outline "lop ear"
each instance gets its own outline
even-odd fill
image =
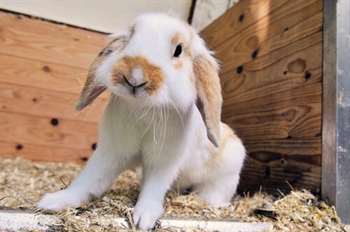
[[[222,104],[222,96],[221,91],[220,80],[218,74],[218,65],[215,60],[210,54],[209,51],[205,51],[208,54],[198,55],[194,58],[194,65],[193,69],[196,77],[195,79],[197,92],[197,99],[196,103],[197,107],[201,114],[203,120],[206,126],[208,139],[218,148],[220,133],[221,112]]]
[[[94,99],[100,95],[107,87],[98,80],[97,75],[97,71],[103,62],[108,58],[110,54],[120,52],[126,45],[128,41],[128,36],[123,35],[115,38],[104,48],[100,52],[97,57],[92,64],[89,69],[86,81],[80,95],[80,97],[77,103],[76,108],[79,112],[81,110],[94,101]]]

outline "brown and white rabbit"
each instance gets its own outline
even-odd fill
[[[77,107],[79,111],[89,104],[106,89],[113,93],[106,109],[99,130],[98,146],[80,174],[67,189],[45,195],[37,205],[42,209],[59,210],[69,207],[78,207],[92,196],[99,197],[107,190],[118,175],[125,170],[139,166],[143,167],[141,189],[133,215],[134,222],[140,229],[148,229],[154,227],[156,220],[164,213],[163,204],[165,194],[175,181],[183,187],[192,186],[205,201],[214,206],[228,205],[235,192],[245,157],[245,149],[241,141],[229,127],[221,122],[222,97],[217,63],[201,38],[187,23],[163,14],[154,13],[138,16],[128,33],[117,36],[101,51],[91,68]]]

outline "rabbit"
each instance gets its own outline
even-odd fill
[[[166,192],[175,184],[181,188],[192,187],[204,201],[213,206],[225,206],[229,204],[236,190],[246,153],[244,145],[232,129],[221,121],[222,94],[218,72],[218,63],[197,32],[188,23],[162,13],[146,13],[137,17],[128,31],[115,36],[99,54],[91,66],[76,109],[82,110],[107,89],[111,94],[100,124],[98,134],[98,146],[79,175],[66,189],[53,193],[46,194],[38,203],[39,208],[51,210],[59,210],[69,207],[78,207],[92,197],[99,197],[107,190],[118,175],[125,170],[142,167],[141,189],[133,213],[133,220],[138,229],[151,229],[164,212],[163,203]]]

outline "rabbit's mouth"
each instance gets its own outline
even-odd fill
[[[129,87],[132,94],[135,95],[136,95],[136,93],[138,89],[143,87],[149,82],[147,81],[142,82],[144,83],[136,84],[132,84],[123,74],[123,79],[125,84]]]
[[[148,95],[154,95],[161,87],[164,81],[164,77],[163,73],[160,68],[155,65],[150,63],[145,57],[139,56],[126,56],[119,60],[119,61],[114,67],[112,77],[112,83],[115,85],[119,84],[123,85],[129,89],[131,94],[136,96],[137,92],[141,90],[145,90]]]

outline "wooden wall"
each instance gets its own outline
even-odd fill
[[[224,103],[222,119],[234,128],[243,139],[249,153],[245,168],[242,174],[241,185],[241,190],[253,190],[259,188],[261,184],[266,189],[274,191],[281,189],[289,188],[289,184],[294,187],[306,187],[316,192],[320,189],[321,165],[321,116],[322,74],[322,0],[242,0],[225,14],[204,29],[202,33],[208,44],[216,53],[217,57],[222,63],[221,83],[223,87]]]
[[[96,141],[96,125],[107,96],[100,98],[96,104],[80,113],[74,110],[75,102],[78,98],[81,87],[84,82],[88,67],[105,42],[103,35],[79,29],[42,21],[0,11],[0,147],[1,155],[14,156],[19,155],[33,160],[74,161],[85,160],[90,154]]]
[[[243,139],[249,153],[245,168],[242,174],[241,190],[256,190],[261,185],[268,190],[272,190],[289,188],[289,184],[295,187],[306,187],[316,192],[320,189],[321,163],[321,121],[322,69],[322,0],[242,0],[225,14],[204,29],[201,33],[222,63],[221,77],[224,99],[223,120],[233,127]],[[84,160],[90,155],[96,141],[96,126],[107,96],[101,98],[91,107],[78,114],[73,108],[90,64],[104,43],[104,35],[7,13],[0,12],[0,152],[12,156],[18,155],[35,160],[75,161]]]

